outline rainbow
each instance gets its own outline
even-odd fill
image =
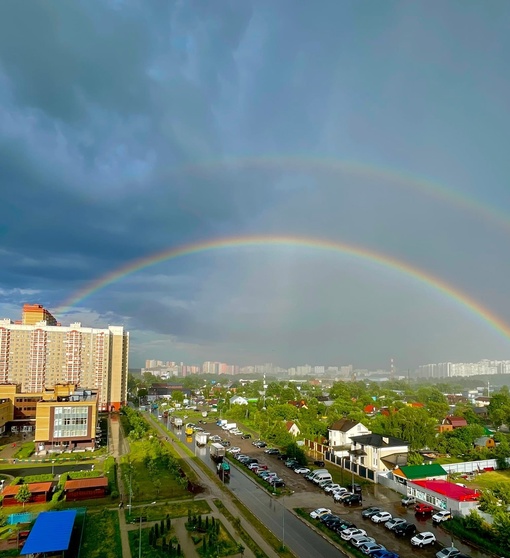
[[[387,183],[404,190],[412,190],[428,197],[436,199],[486,222],[491,227],[498,227],[510,233],[510,219],[506,213],[495,207],[484,204],[479,200],[444,185],[437,181],[424,177],[414,175],[405,171],[353,161],[322,157],[312,157],[308,155],[298,156],[269,156],[226,158],[222,160],[205,160],[178,167],[170,173],[175,176],[181,174],[188,175],[201,174],[213,171],[236,171],[244,168],[266,170],[273,170],[304,173],[315,172],[344,174]]]
[[[249,235],[247,236],[218,238],[179,246],[164,250],[133,261],[95,280],[63,302],[55,313],[65,313],[88,297],[134,273],[166,261],[214,250],[224,250],[238,248],[263,247],[305,248],[345,255],[356,258],[361,261],[374,263],[412,278],[463,306],[487,323],[508,340],[510,339],[510,326],[474,299],[440,279],[420,269],[398,259],[366,248],[325,239],[295,236],[279,236]]]

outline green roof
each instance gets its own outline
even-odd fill
[[[441,465],[437,464],[432,464],[428,465],[424,465],[404,466],[400,467],[406,478],[411,480],[416,479],[421,479],[433,477],[443,476],[447,476],[447,472]]]

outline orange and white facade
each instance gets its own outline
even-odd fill
[[[0,384],[13,383],[21,385],[22,392],[27,393],[41,392],[58,384],[69,384],[97,391],[99,411],[118,409],[127,402],[128,355],[129,348],[129,333],[121,326],[110,326],[106,329],[101,329],[82,327],[81,323],[74,323],[69,326],[48,325],[46,321],[41,321],[34,324],[14,323],[8,319],[0,319]]]

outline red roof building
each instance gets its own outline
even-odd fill
[[[435,507],[439,510],[450,510],[453,515],[460,515],[464,516],[468,515],[470,511],[477,508],[480,494],[476,491],[461,485],[442,480],[415,480],[407,483],[408,495],[413,496],[420,502],[426,503]]]
[[[453,416],[451,415],[444,418],[441,424],[438,428],[439,432],[451,431],[457,428],[467,427],[467,421],[463,417]]]
[[[52,482],[41,482],[39,483],[29,483],[28,485],[31,495],[30,499],[26,504],[35,503],[39,503],[48,501],[52,486]],[[16,485],[10,485],[5,487],[2,493],[3,499],[2,506],[7,506],[22,505],[16,499],[15,497],[18,493],[21,484]]]

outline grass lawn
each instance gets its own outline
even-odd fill
[[[99,512],[88,511],[85,517],[85,521],[83,537],[80,556],[90,558],[116,558],[122,555],[122,550],[119,525],[117,510],[113,511],[103,510]]]
[[[206,500],[196,500],[194,501],[189,501],[170,503],[159,505],[148,505],[140,507],[134,507],[132,515],[130,515],[128,510],[125,510],[126,522],[136,522],[140,515],[146,516],[148,521],[159,521],[162,519],[166,519],[167,515],[172,519],[182,517],[188,517],[188,509],[193,514],[205,514],[210,513],[211,509]]]
[[[126,502],[129,497],[130,476],[133,493],[133,499],[137,501],[156,501],[174,499],[184,499],[193,497],[187,490],[187,483],[178,478],[175,472],[166,467],[159,467],[150,473],[147,469],[144,459],[151,449],[149,449],[150,441],[143,440],[130,443],[130,455],[122,457],[121,470],[123,475],[124,485],[126,493],[124,499]],[[130,475],[128,459],[130,460],[132,471]]]
[[[471,488],[492,489],[496,484],[510,481],[510,470],[497,471],[485,472],[477,475],[473,481],[468,481],[460,478],[460,482],[464,483]]]

